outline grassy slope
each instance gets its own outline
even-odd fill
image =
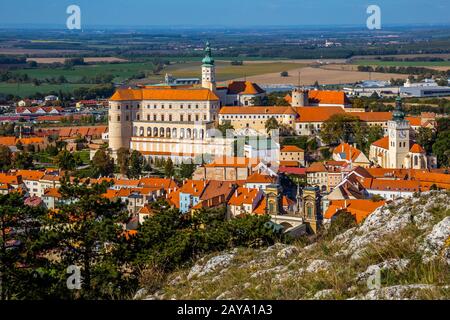
[[[382,241],[373,242],[366,249],[365,254],[355,261],[344,255],[334,255],[344,247],[337,243],[325,238],[310,246],[306,247],[299,243],[294,245],[299,251],[286,258],[277,256],[278,250],[259,250],[240,248],[235,256],[231,265],[226,268],[217,270],[205,276],[186,279],[190,269],[180,270],[171,275],[162,289],[163,299],[175,298],[180,299],[242,299],[312,299],[317,292],[324,290],[331,290],[328,299],[345,299],[364,296],[369,291],[365,281],[359,282],[355,280],[356,276],[366,270],[368,266],[392,259],[410,259],[409,265],[403,271],[383,270],[381,284],[383,288],[397,285],[420,284],[427,284],[439,286],[450,284],[450,271],[443,261],[424,263],[414,241],[422,238],[426,231],[413,224],[409,224],[405,228],[384,237]],[[431,289],[416,292],[416,297],[425,299],[450,298],[450,289]],[[326,271],[312,272],[302,272],[311,260],[322,259],[331,263],[331,267]],[[435,223],[450,215],[450,210],[439,206],[428,211]],[[389,210],[398,210],[399,206],[392,206]],[[413,211],[414,206],[409,203]]]

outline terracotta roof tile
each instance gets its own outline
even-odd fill
[[[110,99],[112,101],[121,101],[144,100],[149,100],[188,101],[215,101],[220,99],[213,92],[208,89],[198,88],[200,89],[167,89],[144,87],[145,88],[130,89],[132,88],[124,89],[117,89],[116,91]]]
[[[249,81],[233,81],[228,84],[227,90],[228,88],[228,94],[234,94],[251,95],[258,94],[266,92],[262,89],[256,84]]]
[[[346,200],[334,200],[330,201],[330,204],[323,217],[330,220],[337,212],[341,210],[345,210],[351,214],[355,217],[357,223],[360,223],[362,221],[379,207],[385,204],[387,201],[375,201],[363,199],[350,199]]]
[[[304,150],[294,145],[284,145],[280,151],[281,152],[304,152]]]

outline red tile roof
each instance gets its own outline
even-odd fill
[[[264,183],[268,184],[277,182],[276,181],[276,178],[269,175],[263,175],[259,173],[255,172],[247,178],[246,183]]]
[[[338,104],[342,105],[349,104],[350,102],[347,97],[345,93],[341,91],[310,90],[308,93],[309,102],[311,103],[324,104]]]
[[[387,136],[384,137],[372,143],[372,145],[385,149],[389,149],[389,137]]]
[[[307,173],[320,172],[327,172],[327,168],[325,166],[322,162],[313,162],[307,169],[306,167],[306,171]]]
[[[228,84],[227,90],[228,88],[228,94],[252,95],[257,94],[263,93],[266,92],[262,89],[256,84],[249,81],[233,81]]]
[[[348,161],[355,161],[360,154],[362,154],[360,150],[352,146],[347,143],[342,143],[333,150],[333,154],[339,154],[341,159],[344,159]]]
[[[116,91],[110,99],[112,101],[121,101],[144,100],[188,101],[217,101],[219,99],[215,93],[208,89],[199,88],[185,89],[172,89],[149,87],[143,87],[145,88],[130,89],[132,88],[124,89],[117,89]]]
[[[280,151],[281,152],[304,152],[304,150],[294,145],[284,145]]]
[[[335,214],[341,210],[345,210],[354,216],[357,223],[359,223],[378,208],[386,203],[386,201],[376,201],[361,199],[350,199],[346,200],[334,200],[330,201],[330,204],[323,217],[330,220]]]
[[[323,122],[327,120],[332,116],[336,114],[341,114],[346,112],[340,107],[296,107],[295,109],[299,115],[296,122]]]
[[[425,153],[425,151],[420,145],[416,143],[417,144],[415,144],[410,148],[410,152],[415,153]]]

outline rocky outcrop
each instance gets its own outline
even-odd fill
[[[359,225],[343,232],[330,240],[320,239],[308,245],[277,243],[266,248],[258,249],[241,248],[210,255],[199,260],[190,268],[169,277],[164,287],[152,295],[140,290],[135,299],[315,299],[397,299],[450,298],[448,265],[450,265],[450,198],[448,193],[433,191],[416,198],[394,201],[378,209]],[[380,280],[375,287],[369,285],[369,281],[375,276],[387,277]]]

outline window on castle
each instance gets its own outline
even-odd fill
[[[120,121],[120,115],[117,116],[117,121]]]
[[[155,113],[153,116],[153,121],[157,121],[157,117]]]
[[[117,110],[120,110],[120,105],[118,105],[117,108]]]
[[[172,115],[170,113],[169,117],[169,121],[172,121]]]
[[[140,115],[138,114],[137,113],[136,117],[139,122],[140,119]]]
[[[147,115],[147,121],[150,121],[150,115]]]
[[[161,115],[161,121],[164,121],[164,115]]]

